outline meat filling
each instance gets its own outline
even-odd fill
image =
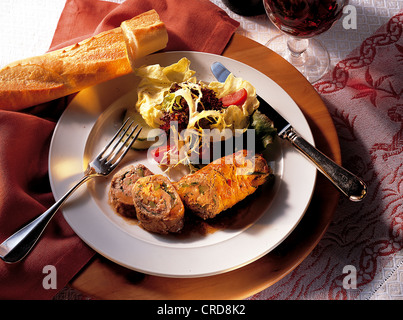
[[[148,168],[141,164],[138,165],[129,165],[125,167],[120,170],[113,176],[110,189],[109,190],[109,202],[115,211],[123,216],[131,218],[136,218],[136,213],[132,196],[132,190],[133,186],[138,179],[147,176],[154,175]]]
[[[133,185],[132,194],[137,215],[137,218],[143,228],[148,231],[163,234],[179,232],[183,228],[184,222],[184,206],[176,190],[170,181],[164,175],[156,175],[152,176],[148,176],[140,179]]]

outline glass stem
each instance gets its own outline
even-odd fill
[[[305,60],[303,56],[303,54],[307,49],[309,44],[309,40],[307,39],[302,39],[291,37],[287,40],[287,46],[289,50],[291,56],[292,62],[296,66],[304,64]]]

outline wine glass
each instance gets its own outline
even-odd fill
[[[313,37],[326,31],[341,17],[344,6],[348,4],[348,0],[263,0],[264,7],[269,18],[274,24],[284,34],[274,37],[265,45],[279,54],[292,64],[312,83],[317,81],[328,71],[330,64],[330,57],[328,52],[321,42]]]

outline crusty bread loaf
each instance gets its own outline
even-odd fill
[[[121,25],[130,62],[133,65],[135,61],[139,58],[160,50],[163,43],[166,47],[168,40],[168,36],[164,24],[160,21],[157,13],[154,9],[143,14],[136,19],[126,20]]]
[[[158,14],[155,10],[151,10],[122,23],[123,28],[119,27],[99,34],[74,45],[39,56],[13,62],[0,70],[0,108],[8,110],[14,110],[42,103],[77,92],[87,87],[127,74],[132,71],[131,62],[145,55],[165,48],[168,38],[164,23],[160,21]]]

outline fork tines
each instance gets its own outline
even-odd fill
[[[113,162],[119,163],[121,160],[132,146],[136,140],[142,129],[140,127],[136,134],[135,133],[139,126],[136,124],[133,128],[134,121],[129,118],[124,121],[123,124],[110,141],[100,153],[97,158],[101,161],[106,161],[106,164],[110,164]],[[111,148],[111,146],[114,142],[114,144]]]

